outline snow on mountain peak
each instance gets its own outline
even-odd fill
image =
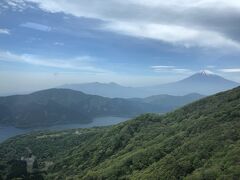
[[[209,75],[214,75],[214,73],[212,71],[208,70],[201,70],[199,74],[206,76]]]

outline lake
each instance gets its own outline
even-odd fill
[[[123,122],[131,118],[123,117],[113,117],[109,116],[111,117],[107,117],[95,118],[91,123],[85,124],[65,124],[52,126],[48,127],[33,129],[24,129],[16,128],[11,126],[5,127],[7,126],[0,126],[0,143],[9,138],[17,135],[29,133],[34,131],[49,130],[54,130],[54,131],[71,129],[80,128],[87,128],[105,126],[117,124],[121,122]]]

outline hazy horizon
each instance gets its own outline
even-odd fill
[[[122,87],[137,88],[150,88],[156,86],[163,85],[180,82],[181,81],[189,78],[197,74],[199,74],[205,76],[214,75],[224,79],[229,80],[233,82],[239,83],[239,82],[229,79],[227,79],[224,77],[218,74],[212,72],[208,70],[200,70],[202,71],[195,72],[195,73],[179,79],[167,82],[157,83],[151,83],[143,85],[138,85],[134,86],[131,84],[122,84],[118,82],[110,81],[98,81],[78,82],[79,81],[74,82],[68,81],[68,82],[64,84],[60,83],[55,85],[53,85],[54,83],[51,84],[51,85],[44,87],[37,87],[30,89],[29,87],[25,88],[24,87],[14,91],[2,91],[0,94],[0,96],[19,95],[23,94],[27,94],[38,91],[55,88],[70,88],[64,86],[73,85],[85,85],[92,84],[109,85],[114,84]],[[197,91],[194,91],[187,93],[181,95],[185,95],[193,93],[200,93]],[[164,94],[175,95],[169,92],[165,92],[167,93],[162,93]],[[88,94],[90,92],[84,92]],[[110,92],[106,92],[107,95]],[[201,94],[204,95],[208,95],[206,94]],[[161,92],[158,93],[161,94]],[[149,97],[151,95],[150,93]]]

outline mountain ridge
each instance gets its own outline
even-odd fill
[[[84,92],[88,94],[98,95],[106,97],[115,98],[127,98],[131,97],[131,94],[136,94],[138,97],[138,92],[133,87],[129,87],[123,86],[114,82],[107,83],[93,82],[89,82],[91,83],[72,84],[68,84],[57,87],[59,88],[70,89]]]
[[[60,89],[54,88],[35,92],[28,95],[17,95],[4,97],[0,97],[0,124],[5,125],[11,125],[24,128],[35,127],[48,126],[60,124],[75,123],[90,123],[93,118],[108,116],[131,117],[144,113],[150,112],[163,113],[169,111],[203,97],[201,95],[188,99],[187,99],[176,105],[172,104],[165,106],[165,104],[155,104],[150,102],[146,102],[141,99],[137,101],[130,99],[101,97],[97,95],[91,95],[78,91],[67,89]]]

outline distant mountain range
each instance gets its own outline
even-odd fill
[[[177,95],[184,95],[192,93],[196,93],[200,94],[209,95],[237,87],[239,83],[232,81],[226,79],[218,75],[210,73],[206,71],[202,71],[184,79],[176,82],[148,87],[127,87],[114,83],[97,83],[99,82],[80,84],[69,84],[58,87],[59,88],[64,88],[71,89],[84,92],[90,94],[103,96],[108,97],[134,98],[139,97],[145,97],[149,96],[162,94]]]
[[[49,126],[58,124],[75,123],[89,123],[94,118],[98,117],[111,116],[130,117],[149,112],[164,113],[194,101],[203,97],[202,95],[196,94],[192,94],[181,97],[165,95],[150,97],[142,99],[138,98],[130,99],[101,97],[96,95],[89,95],[81,92],[68,89],[49,89],[41,91],[26,95],[17,95],[4,97],[0,97],[0,124],[5,125],[12,125],[16,127],[32,127]]]
[[[136,97],[142,97],[144,92],[142,90],[140,91],[137,90],[137,88],[129,87],[122,86],[118,84],[113,82],[109,83],[105,83],[93,82],[92,83],[74,84],[67,84],[56,88],[59,88],[70,89],[83,92],[88,94],[99,95],[101,96],[114,98],[117,97],[125,98]]]
[[[155,95],[144,98],[132,98],[132,101],[144,103],[150,104],[152,105],[163,112],[168,112],[175,109],[192,102],[202,98],[204,97],[203,95],[195,93],[191,93],[193,94],[189,94],[182,96],[164,95],[165,94],[159,95]]]

